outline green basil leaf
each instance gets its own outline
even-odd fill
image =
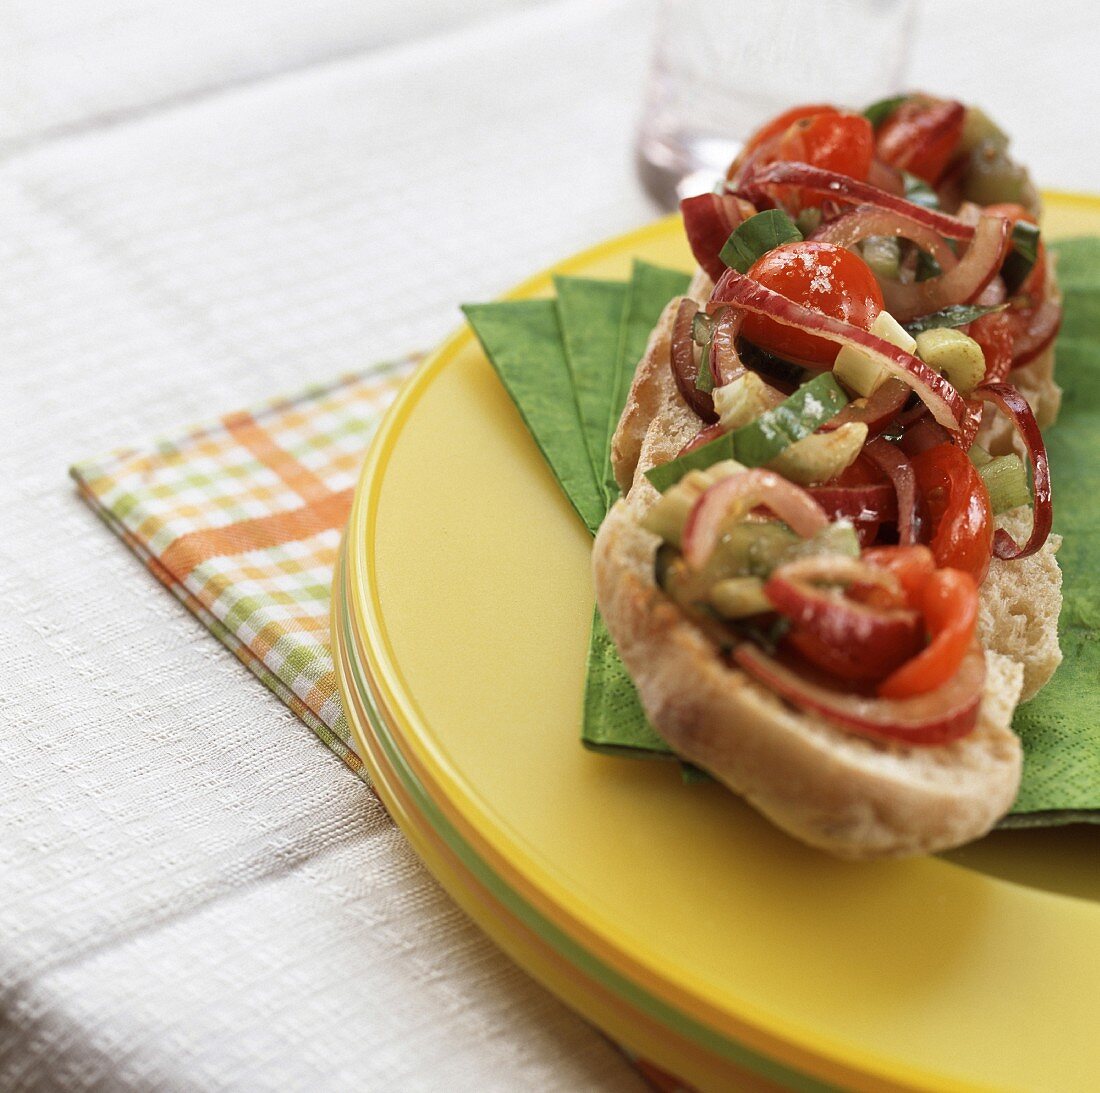
[[[908,95],[899,95],[880,100],[868,106],[863,112],[863,116],[869,120],[873,128],[877,130],[907,99]]]
[[[913,203],[932,210],[939,210],[940,206],[937,194],[925,181],[906,171],[901,171],[904,187],[904,195],[906,199]]]
[[[906,331],[913,335],[929,329],[962,326],[984,316],[1004,310],[1010,305],[1006,302],[992,306],[966,305],[951,305],[943,309],[915,319],[905,325]]]
[[[1032,270],[1038,258],[1040,231],[1036,225],[1020,220],[1014,226],[1010,237],[1012,246],[1002,266],[1001,273],[1006,289],[1010,294],[1016,292]]]
[[[918,250],[915,273],[915,281],[921,282],[940,275],[943,271],[937,260],[930,254],[922,250]]]
[[[744,221],[733,231],[719,254],[722,260],[728,267],[745,274],[757,259],[769,251],[783,244],[802,240],[803,236],[789,216],[780,209],[771,209],[757,214]]]

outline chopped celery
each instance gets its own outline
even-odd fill
[[[796,442],[782,451],[767,465],[791,481],[804,486],[826,482],[840,474],[856,460],[867,438],[868,426],[861,422],[849,422],[830,432],[815,433]]]
[[[987,487],[993,512],[997,514],[1031,502],[1031,497],[1027,481],[1027,470],[1021,459],[1015,453],[994,458],[977,469]]]
[[[1008,157],[1003,150],[986,140],[972,150],[964,180],[964,196],[969,200],[981,205],[1004,203],[1020,204],[1030,208],[1035,204],[1035,192],[1026,169]]]
[[[979,469],[990,462],[993,458],[985,448],[977,444],[973,444],[969,450],[968,455],[973,465]]]
[[[709,602],[725,618],[741,618],[772,611],[772,605],[764,595],[762,581],[756,577],[736,577],[718,581],[710,589]]]
[[[641,522],[645,529],[657,535],[665,542],[679,547],[684,523],[695,502],[704,491],[722,479],[743,469],[741,465],[731,460],[725,460],[702,470],[692,470],[663,494],[644,516]]]
[[[944,374],[948,381],[963,395],[968,395],[981,381],[985,373],[986,364],[981,346],[976,341],[956,328],[931,328],[918,334],[916,340],[917,353],[930,367]]]
[[[968,153],[983,143],[987,143],[1003,152],[1008,148],[1009,138],[979,107],[971,106],[966,111],[963,129],[957,150]]]
[[[891,374],[886,368],[857,348],[848,345],[841,347],[834,364],[833,372],[848,387],[861,396],[867,397]],[[916,343],[910,334],[886,311],[881,311],[872,323],[870,329],[871,333],[910,353],[914,351]]]
[[[891,279],[898,278],[900,255],[900,244],[897,236],[869,236],[862,243],[862,258],[877,277]]]
[[[861,555],[858,535],[852,523],[846,519],[840,519],[830,524],[811,538],[799,542],[787,552],[784,561],[793,561],[800,558],[813,556],[834,554],[857,558]]]
[[[757,418],[777,403],[772,390],[756,373],[747,371],[729,383],[713,390],[714,406],[724,430],[729,431],[741,428]],[[783,396],[777,394],[780,401]]]

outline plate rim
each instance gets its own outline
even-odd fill
[[[382,622],[370,565],[364,554],[385,469],[405,420],[441,368],[474,337],[464,326],[448,337],[404,386],[376,434],[357,486],[349,528],[348,564],[368,592],[359,612],[352,611],[354,597],[346,603],[354,630],[359,631],[354,643],[365,664],[371,664],[367,686],[377,703],[379,722],[393,728],[395,737],[405,736],[400,723],[416,731],[407,709],[396,711],[390,705],[400,690],[400,674],[390,675],[397,665]],[[766,1054],[759,1056],[767,1062],[780,1061],[794,1069],[786,1081],[809,1075],[810,1071],[829,1072],[829,1079],[865,1084],[876,1075],[879,1081],[887,1074],[892,1087],[918,1085],[922,1087],[930,1080],[944,1081],[946,1076],[915,1068],[875,1052],[853,1054],[846,1045],[831,1045],[817,1038],[811,1048],[805,1030],[793,1025],[783,1031],[771,1025],[755,1025],[749,1017],[746,1031],[752,1040],[759,1034],[769,1042]],[[603,241],[523,281],[504,296],[506,300],[541,294],[551,287],[551,277],[622,252],[623,248],[667,233],[680,220],[676,213],[631,232]],[[1085,195],[1064,195],[1069,202],[1100,210],[1100,199]],[[348,717],[362,747],[362,735],[371,730]],[[1042,893],[1040,898],[1073,900],[1077,897]],[[341,694],[352,681],[341,678]],[[747,1050],[740,1040],[730,1039],[740,1050]],[[1012,882],[990,877],[990,883],[1005,884]],[[830,1047],[843,1049],[840,1057]],[[419,761],[412,764],[425,773]],[[851,1060],[854,1070],[841,1058]],[[344,598],[334,596],[334,605]],[[1058,201],[1063,195],[1049,195]],[[403,756],[407,764],[412,756]]]

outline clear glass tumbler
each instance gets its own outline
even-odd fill
[[[710,189],[750,133],[772,116],[793,105],[818,101],[861,108],[902,88],[916,12],[916,0],[663,0],[657,19],[655,46],[636,147],[638,168],[647,190],[664,207],[672,208],[679,198]]]

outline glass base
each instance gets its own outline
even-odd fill
[[[642,130],[635,148],[635,161],[639,176],[647,192],[662,208],[670,211],[678,206],[680,199],[710,191],[725,175],[727,169],[741,146],[737,140],[682,134],[664,137]]]

